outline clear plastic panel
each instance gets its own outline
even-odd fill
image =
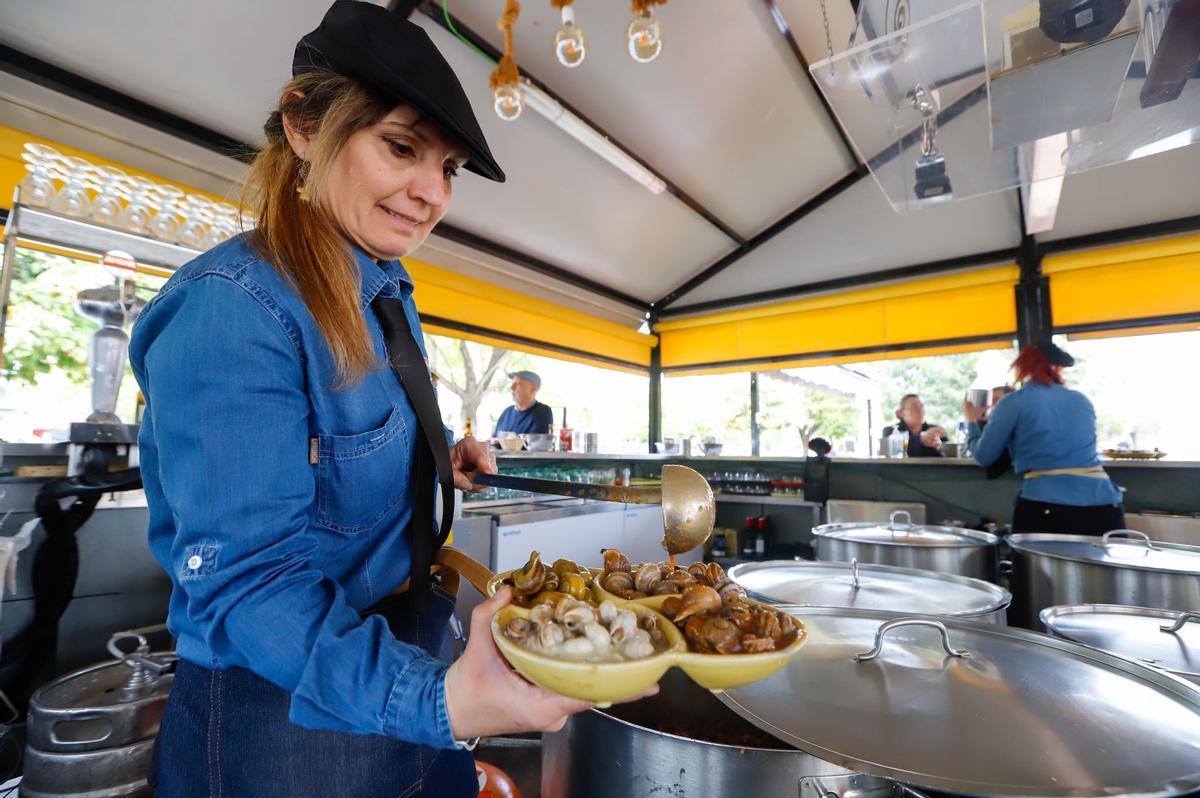
[[[1196,40],[1189,25],[1189,0],[977,0],[956,4],[951,0],[862,0],[851,49],[811,66],[812,74],[894,209],[905,210],[1020,186],[1050,186],[1067,175],[1186,146],[1200,139],[1200,78],[1196,78]]]

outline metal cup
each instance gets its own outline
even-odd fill
[[[969,389],[966,393],[966,400],[976,407],[986,407],[989,403],[990,392],[986,389]]]

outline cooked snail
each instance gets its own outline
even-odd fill
[[[542,603],[533,608],[527,618],[514,618],[505,626],[504,634],[522,646],[538,653],[569,660],[592,662],[617,662],[646,658],[667,647],[666,639],[653,615],[645,612],[642,619],[630,609],[619,609],[610,602],[603,602],[599,607],[564,595],[556,604]]]

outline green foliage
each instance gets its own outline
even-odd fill
[[[39,375],[61,370],[73,382],[82,384],[88,380],[87,356],[95,324],[75,311],[75,298],[80,286],[80,267],[66,258],[18,248],[10,293],[10,306],[4,345],[4,367],[0,374],[3,378],[34,385]]]
[[[787,383],[792,380],[785,372],[762,372],[760,376],[760,401],[759,424],[764,432],[775,430],[795,430],[798,437],[800,427],[804,427],[814,436],[833,441],[853,437],[857,429],[858,411],[852,399],[834,395],[816,388],[790,384],[785,391],[780,383]],[[802,445],[800,438],[796,437],[797,446]]]
[[[892,360],[854,366],[854,370],[869,374],[883,389],[885,404],[881,414],[885,424],[891,423],[902,396],[908,393],[919,393],[925,406],[928,423],[942,426],[949,430],[955,429],[962,416],[962,405],[965,392],[974,381],[979,355],[975,353]]]

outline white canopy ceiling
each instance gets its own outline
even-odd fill
[[[547,0],[526,0],[514,33],[520,66],[668,181],[674,189],[654,195],[530,109],[514,122],[502,122],[491,110],[490,63],[428,15],[441,7],[427,4],[411,17],[425,28],[459,74],[508,182],[498,186],[469,174],[458,181],[448,224],[496,247],[465,244],[448,231],[415,254],[431,262],[636,326],[646,311],[573,283],[572,274],[650,304],[767,231],[770,238],[679,298],[674,307],[873,273],[1015,247],[1022,235],[1015,190],[903,214],[895,214],[870,176],[862,177],[782,230],[771,226],[856,171],[855,161],[764,1],[678,0],[655,10],[666,29],[665,51],[653,64],[634,64],[623,47],[628,3],[577,2],[577,19],[590,41],[587,59],[579,69],[565,69],[554,60],[550,41],[560,21]],[[294,42],[317,24],[330,0],[216,0],[204,3],[164,0],[97,3],[90,0],[6,0],[0,44],[239,141],[258,145],[267,110],[287,78]],[[206,188],[230,192],[243,164],[16,77],[0,74],[0,122],[81,147]],[[1200,173],[1200,143],[1182,149],[1067,178],[1051,240],[1200,214],[1200,193],[1179,175]],[[777,7],[810,63],[827,54],[819,5],[809,0],[779,0]],[[501,0],[448,0],[449,10],[466,28],[498,47]],[[853,19],[849,0],[827,0],[834,49],[843,49]],[[554,278],[529,261],[566,272]]]

